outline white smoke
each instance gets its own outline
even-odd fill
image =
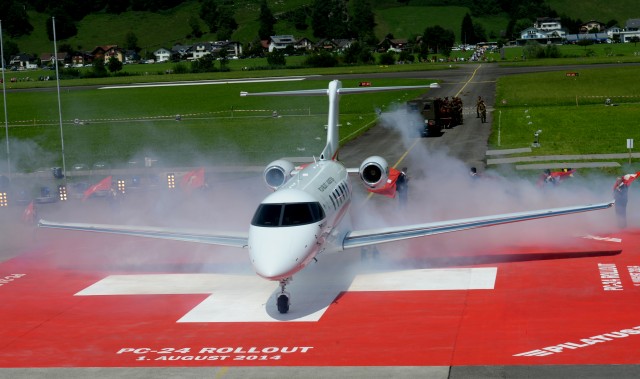
[[[437,139],[442,137],[416,139],[415,129],[407,125],[419,125],[422,121],[418,115],[409,114],[402,108],[382,114],[381,120],[384,127],[393,129],[398,135],[409,154],[397,168],[408,167],[409,183],[409,203],[406,209],[400,209],[397,199],[384,198],[380,196],[370,199],[361,193],[356,199],[353,218],[358,229],[456,219],[567,206],[584,205],[612,200],[611,186],[615,179],[606,177],[592,178],[572,177],[553,188],[539,188],[534,181],[511,176],[505,176],[494,170],[477,167],[481,177],[473,180],[470,175],[470,165],[450,155],[447,147],[437,144]],[[400,252],[406,256],[420,256],[440,259],[449,255],[484,255],[515,247],[536,247],[543,246],[568,248],[570,244],[579,244],[579,236],[602,233],[610,233],[617,230],[613,210],[604,210],[510,224],[421,238],[398,244],[387,244],[379,247],[387,251]],[[469,122],[456,128],[475,127]]]

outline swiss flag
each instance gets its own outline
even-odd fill
[[[633,174],[627,174],[622,177],[622,181],[626,186],[630,186],[631,183],[636,179],[637,179],[638,175],[640,175],[640,171]]]
[[[395,168],[391,167],[389,170],[389,174],[386,182],[384,186],[379,188],[372,188],[374,189],[368,188],[367,190],[370,192],[383,195],[391,198],[395,198],[396,190],[396,182],[401,172]]]
[[[106,191],[111,189],[112,183],[112,176],[108,176],[96,184],[95,184],[87,189],[84,193],[83,199],[81,200],[85,201],[88,198],[94,193],[98,191]]]
[[[182,176],[179,185],[182,189],[189,193],[194,189],[198,189],[203,187],[205,182],[204,167],[202,167],[195,170],[188,172]]]

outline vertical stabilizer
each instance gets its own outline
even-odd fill
[[[329,104],[327,126],[327,140],[326,145],[320,156],[320,160],[335,159],[338,150],[339,140],[338,120],[339,116],[339,92],[342,86],[341,82],[337,80],[333,80],[329,84],[327,93],[329,98]]]

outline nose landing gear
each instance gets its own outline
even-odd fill
[[[290,300],[289,302],[290,295],[285,289],[287,284],[291,281],[291,278],[287,278],[280,280],[280,286],[281,290],[279,295],[277,297],[277,306],[279,313],[283,314],[288,313],[290,305]]]

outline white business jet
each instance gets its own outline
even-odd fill
[[[389,170],[386,160],[379,156],[371,156],[364,160],[359,169],[347,169],[337,159],[339,139],[338,132],[339,96],[343,95],[381,91],[439,87],[435,83],[428,86],[406,86],[342,88],[340,80],[333,80],[326,89],[255,93],[242,92],[241,96],[259,95],[264,96],[293,96],[326,95],[329,99],[327,142],[319,157],[312,163],[302,168],[296,168],[292,162],[281,159],[270,163],[263,172],[265,183],[274,191],[261,202],[253,217],[247,234],[215,234],[208,231],[182,230],[170,230],[165,228],[91,224],[62,223],[39,220],[39,227],[120,234],[230,246],[248,249],[251,263],[257,274],[266,279],[280,282],[280,289],[276,301],[279,313],[287,313],[291,304],[286,287],[292,277],[320,254],[341,251],[408,239],[489,226],[610,208],[613,202],[606,203],[513,213],[367,230],[350,230],[347,222],[342,222],[348,211],[352,196],[352,189],[349,179],[349,171],[357,171],[362,182],[370,188],[378,188],[385,185]]]

